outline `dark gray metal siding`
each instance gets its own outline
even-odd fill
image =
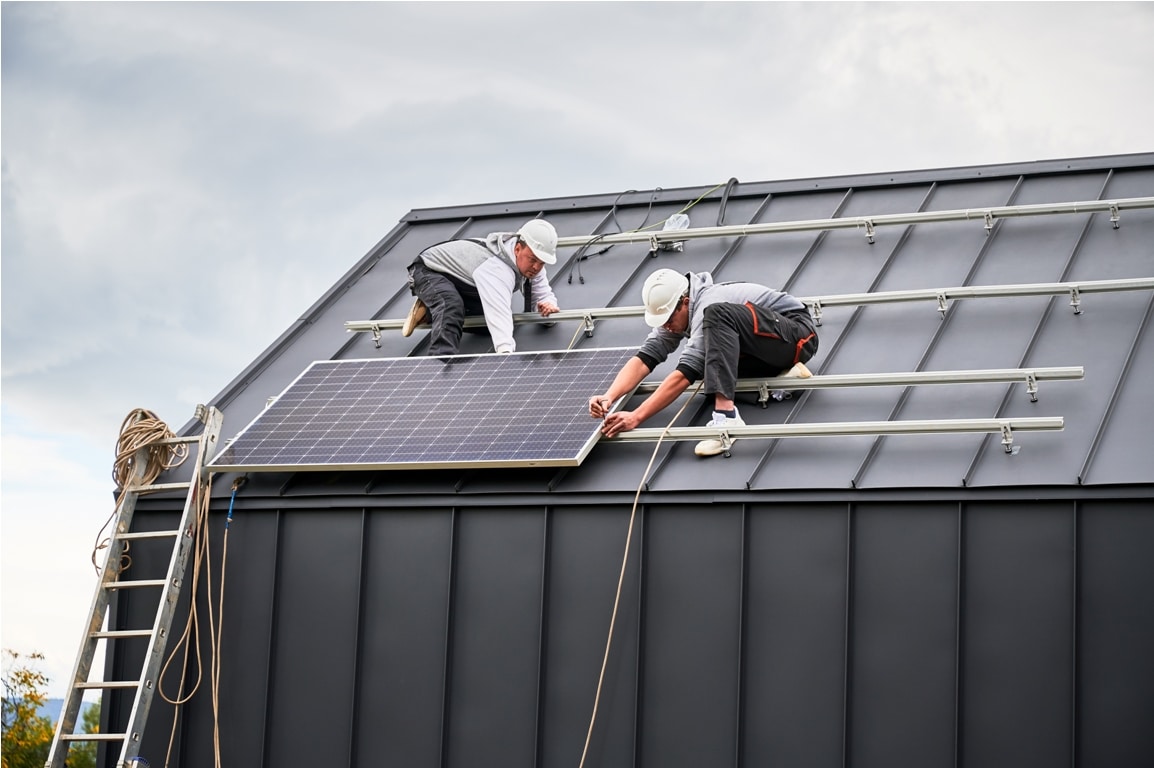
[[[1153,662],[1154,510],[1148,500],[772,502],[690,504],[654,497],[641,507],[587,765],[672,767],[710,765],[955,766],[1147,765],[1154,756],[1154,667]],[[573,766],[581,759],[627,531],[629,504],[589,506],[475,506],[345,509],[240,510],[230,532],[220,700],[224,764],[256,766]],[[178,765],[211,765],[211,713],[205,681],[183,716]],[[167,743],[171,709],[158,703],[141,754],[157,765]],[[148,567],[149,555],[134,548],[135,567]],[[147,610],[135,604],[121,607],[123,619]],[[161,524],[160,514],[141,517],[142,525]]]

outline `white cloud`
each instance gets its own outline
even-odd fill
[[[0,588],[3,598],[3,646],[21,652],[41,651],[46,657],[42,667],[51,680],[49,691],[54,697],[64,694],[97,578],[91,560],[97,533],[113,509],[111,460],[106,473],[96,472],[98,452],[77,434],[31,435],[13,431],[13,419],[5,418],[2,467],[3,507],[0,517],[3,578]]]

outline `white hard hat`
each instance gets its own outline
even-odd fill
[[[647,278],[642,288],[642,297],[645,308],[645,321],[651,327],[656,328],[665,324],[679,304],[681,297],[688,291],[689,281],[686,275],[671,269],[666,268],[655,271]]]
[[[546,264],[552,265],[556,263],[557,234],[555,228],[548,222],[542,219],[532,219],[524,224],[516,233],[531,250],[538,259]]]

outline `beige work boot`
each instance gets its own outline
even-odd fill
[[[781,374],[782,377],[795,378],[808,378],[812,377],[812,374],[804,363],[798,362],[790,370],[783,374]]]
[[[812,377],[812,374],[806,366],[802,363],[798,362],[790,369],[784,373],[779,374],[778,378],[796,378],[803,379]],[[790,390],[784,389],[777,389],[770,392],[771,397],[776,401],[781,401],[793,398]]]
[[[402,336],[409,337],[413,332],[416,327],[426,320],[428,313],[427,308],[419,298],[416,298],[405,320],[402,330]]]

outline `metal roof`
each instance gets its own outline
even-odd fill
[[[1154,209],[1074,210],[1016,217],[986,216],[993,209],[1154,197],[1154,153],[825,178],[722,184],[413,210],[259,358],[210,402],[225,412],[224,437],[232,437],[313,361],[420,355],[424,331],[404,339],[397,330],[383,329],[377,346],[371,333],[347,331],[346,322],[403,318],[410,304],[405,268],[419,251],[434,242],[515,229],[529,217],[544,216],[564,239],[652,229],[687,206],[693,229],[877,217],[879,225],[792,229],[685,240],[683,250],[650,252],[649,240],[562,249],[549,277],[563,309],[635,307],[643,279],[657,267],[712,272],[716,280],[749,280],[812,298],[872,293],[1154,278]],[[920,420],[1063,417],[1063,431],[1016,434],[1009,454],[996,434],[950,434],[739,439],[730,457],[697,458],[687,442],[661,443],[647,485],[654,492],[836,491],[840,489],[932,489],[1143,485],[1154,482],[1154,403],[1148,393],[1154,377],[1154,291],[1143,289],[1049,295],[945,297],[942,312],[936,300],[821,306],[820,349],[809,365],[818,376],[1081,366],[1082,380],[1039,381],[1035,403],[1020,382],[950,384],[945,386],[870,386],[805,389],[760,408],[756,391],[737,398],[748,425]],[[389,473],[302,473],[261,478],[286,495],[542,492],[551,494],[635,491],[653,454],[655,443],[601,440],[579,468]],[[649,329],[638,316],[597,318],[592,336],[584,334],[581,320],[519,325],[515,337],[520,351],[639,345]],[[705,397],[687,395],[644,425],[662,428],[691,396],[676,426],[702,426],[710,417]],[[974,211],[973,217],[903,222],[901,214]],[[488,335],[466,333],[461,353],[488,352]],[[650,374],[657,382],[675,365],[675,357]]]

